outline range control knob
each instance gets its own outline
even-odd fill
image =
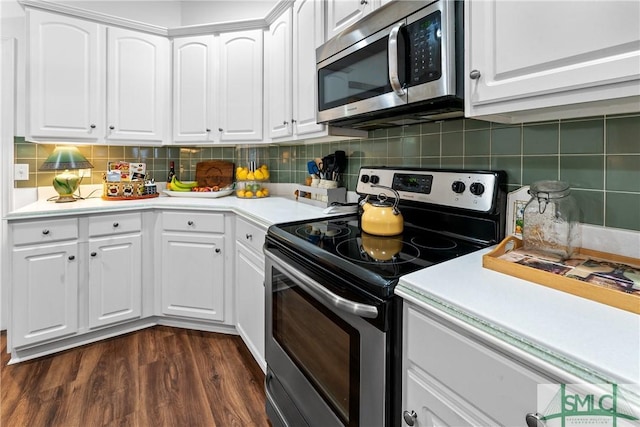
[[[461,181],[454,181],[451,187],[454,192],[459,194],[464,192],[466,187],[464,183]]]
[[[370,182],[373,184],[378,184],[380,180],[379,176],[375,175],[372,175],[370,179]]]
[[[470,192],[474,195],[479,196],[484,193],[485,189],[484,185],[482,183],[476,182],[471,184],[470,188]]]
[[[370,179],[369,175],[364,174],[360,177],[360,181],[366,184],[367,183],[368,183]]]

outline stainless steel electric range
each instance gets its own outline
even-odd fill
[[[393,197],[392,192],[379,186],[395,189],[400,197],[399,207],[404,219],[404,229],[401,235],[383,237],[366,234],[360,227],[362,213],[316,220],[275,225],[269,228],[265,244],[266,266],[266,309],[267,411],[273,426],[395,426],[400,424],[402,300],[394,295],[394,287],[402,275],[476,251],[501,241],[504,236],[505,209],[504,174],[496,171],[469,171],[363,167],[359,174],[357,192],[363,197],[378,198]]]

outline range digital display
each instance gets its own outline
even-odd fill
[[[421,175],[411,174],[398,173],[394,174],[392,188],[398,191],[402,191],[414,193],[430,194],[433,180],[433,175]]]

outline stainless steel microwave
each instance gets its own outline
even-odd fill
[[[463,2],[454,0],[421,1],[409,0],[397,0],[388,3],[334,37],[316,50],[317,68],[318,122],[359,129],[374,129],[463,116],[464,112],[462,71],[463,73]]]

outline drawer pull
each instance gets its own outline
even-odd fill
[[[118,222],[114,222],[113,225],[114,229],[115,228],[119,227],[119,223]]]
[[[51,232],[47,229],[44,229],[42,232],[43,235],[47,235]]]
[[[68,260],[72,261],[76,258],[75,257],[74,255],[70,255],[68,258]]]
[[[525,419],[527,427],[545,427],[546,425],[542,419],[540,418],[540,414],[536,413],[527,413]]]
[[[221,249],[220,248],[216,248],[215,251],[216,253],[220,253],[221,251]]]
[[[92,252],[90,253],[91,257],[96,257],[97,255],[97,253],[96,252]]]
[[[194,222],[190,220],[187,222],[187,225],[192,226],[194,225]]]
[[[246,239],[248,240],[252,240],[252,234],[248,233],[246,235]]]
[[[412,410],[411,412],[405,410],[403,413],[403,418],[405,422],[408,426],[414,426],[415,424],[415,420],[417,419],[417,415],[415,411]]]

